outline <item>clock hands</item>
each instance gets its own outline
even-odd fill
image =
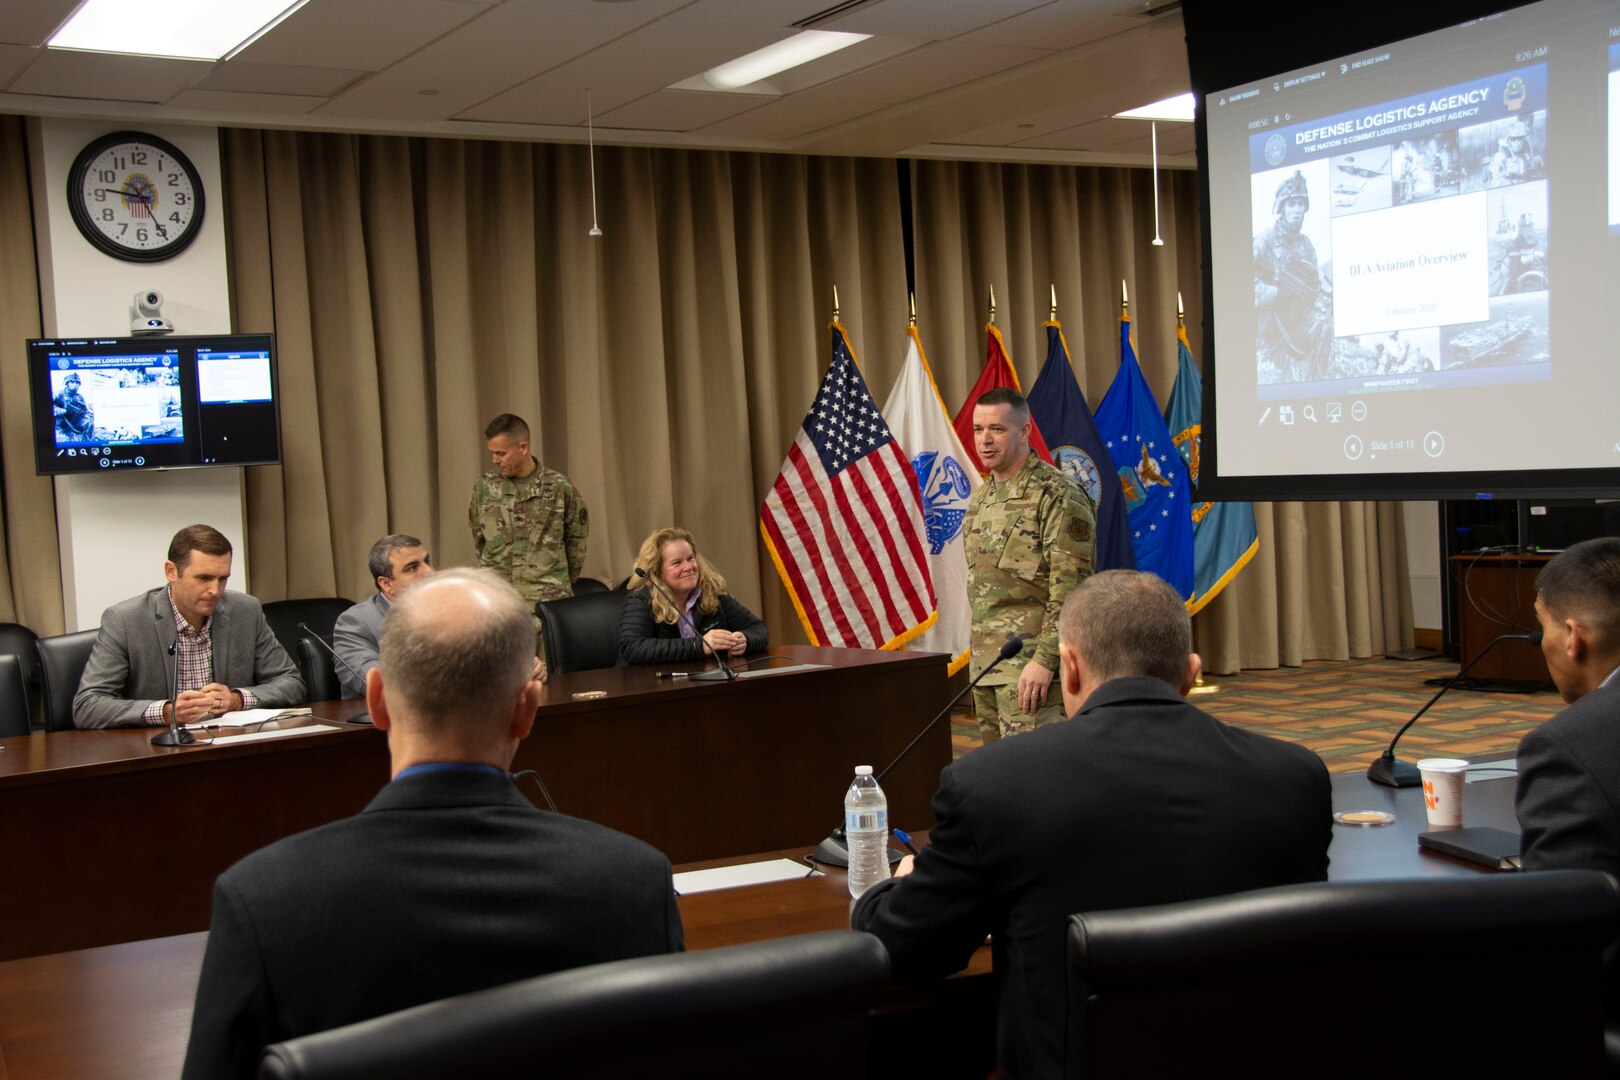
[[[103,194],[120,196],[127,201],[147,206],[149,215],[157,200],[157,192],[152,190],[141,191],[133,187],[114,189],[100,189]],[[151,223],[161,237],[167,238],[168,234],[165,226],[153,215],[151,219]]]

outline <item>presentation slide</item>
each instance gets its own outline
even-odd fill
[[[1620,381],[1615,372],[1620,294],[1620,4],[1580,0],[1548,0],[1429,35],[1204,95],[1211,245],[1218,474],[1223,477],[1328,476],[1620,467]]]
[[[173,355],[156,354],[147,356],[120,355],[59,357],[49,372],[55,443],[58,455],[97,456],[110,452],[108,448],[182,443],[185,435],[177,361]]]

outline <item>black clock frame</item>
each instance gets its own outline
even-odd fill
[[[67,200],[73,221],[87,241],[109,256],[131,262],[159,262],[174,257],[188,248],[200,233],[206,211],[205,191],[197,169],[185,154],[168,141],[147,133],[128,130],[107,134],[92,141],[79,152],[70,170],[67,183]],[[196,203],[195,213],[186,227],[168,245],[149,251],[129,249],[110,239],[95,226],[83,197],[83,178],[92,160],[107,146],[129,141],[143,142],[169,155],[190,179]]]

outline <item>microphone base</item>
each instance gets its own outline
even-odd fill
[[[177,727],[163,730],[150,741],[152,746],[172,746],[189,745],[196,742],[195,736],[185,729]]]
[[[1366,775],[1370,781],[1386,786],[1395,788],[1418,787],[1421,783],[1421,772],[1414,765],[1400,761],[1391,756],[1381,756],[1373,761],[1368,767]]]
[[[847,869],[849,863],[848,848],[840,829],[822,841],[810,855],[810,859],[821,865]],[[886,850],[890,865],[898,864],[905,854],[890,846]]]
[[[688,676],[689,680],[695,682],[720,681],[730,681],[736,679],[737,675],[728,668],[718,668],[716,669],[693,673]]]
[[[345,718],[343,722],[350,725],[373,726],[373,722],[368,712],[362,712]]]

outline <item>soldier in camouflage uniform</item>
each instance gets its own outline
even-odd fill
[[[513,414],[500,414],[485,429],[488,450],[497,470],[483,475],[474,486],[469,508],[469,520],[480,565],[509,580],[531,608],[534,603],[573,595],[572,581],[580,575],[588,533],[587,505],[565,476],[540,464],[530,452],[530,430],[524,421]],[[536,649],[543,659],[538,617],[535,619]]]
[[[1095,512],[1089,497],[1071,478],[1030,452],[1030,412],[1023,396],[1006,387],[990,390],[976,401],[973,418],[975,448],[990,477],[972,496],[964,525],[972,619],[971,672],[976,677],[994,659],[1009,634],[1029,635],[1024,650],[974,688],[974,701],[985,742],[1064,718],[1060,682],[1052,677],[1058,668],[1058,618],[1068,593],[1094,570]]]

